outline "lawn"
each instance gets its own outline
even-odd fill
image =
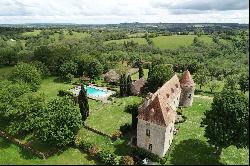
[[[133,41],[136,43],[143,45],[147,45],[147,40],[146,42],[145,38],[129,38],[131,39],[127,39],[115,40],[105,41],[104,44],[110,43],[123,44],[124,42]]]
[[[41,92],[39,93],[44,93],[45,96],[47,100],[51,99],[57,96],[59,90],[63,89],[67,90],[74,87],[75,85],[59,82],[57,81],[57,77],[49,77],[49,78],[42,80],[42,83],[40,89],[39,88],[38,93]],[[76,78],[75,78],[74,81],[78,79]]]
[[[143,98],[134,96],[129,96],[131,97],[119,98],[114,98],[111,104],[106,104],[99,102],[98,106],[94,108],[93,107],[91,108],[90,106],[90,115],[88,119],[86,120],[86,124],[99,130],[107,134],[111,134],[117,130],[119,130],[120,126],[124,125],[126,123],[131,123],[131,114],[130,114],[126,112],[125,111],[126,106],[131,105],[137,103],[141,103]]]
[[[89,165],[101,164],[92,159],[86,154],[83,153],[77,149],[73,148],[69,148],[52,156],[45,160],[40,159],[26,151],[6,140],[2,138],[0,138],[0,165],[14,165],[12,164],[19,165],[35,165],[39,164],[46,165],[56,165],[61,164],[80,165],[84,164]]]
[[[40,34],[41,30],[33,30],[35,31],[27,32],[22,33],[22,36],[27,37],[36,36]]]
[[[174,138],[174,142],[173,142],[169,157],[166,164],[183,165],[187,165],[194,164],[196,165],[201,164],[205,165],[210,164],[248,164],[249,160],[248,156],[250,151],[247,149],[237,149],[236,147],[232,146],[228,148],[224,149],[221,156],[217,156],[213,154],[214,148],[210,146],[207,142],[207,140],[204,136],[204,128],[200,127],[201,119],[205,110],[209,109],[212,102],[212,99],[206,99],[194,98],[194,102],[192,107],[183,109],[182,111],[183,115],[187,117],[187,120],[183,123],[179,124],[180,128],[179,132]]]
[[[132,80],[138,80],[139,78],[139,72],[137,72],[131,76]],[[148,71],[150,70],[146,69],[143,69],[144,73],[144,78],[147,79],[148,77]]]
[[[188,46],[192,44],[193,42],[195,36],[196,38],[196,35],[174,35],[170,36],[159,36],[155,38],[152,39],[154,43],[155,47],[157,47],[161,49],[176,49],[182,46]],[[204,35],[200,37],[199,38],[199,39],[207,43],[212,43],[212,38],[208,36]]]

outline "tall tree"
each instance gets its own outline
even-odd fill
[[[200,124],[205,125],[205,137],[207,137],[209,143],[217,148],[217,153],[220,154],[223,148],[226,148],[232,145],[234,145],[239,148],[244,147],[249,147],[249,105],[248,107],[249,102],[245,95],[239,92],[233,88],[233,89],[225,87],[222,92],[214,97],[211,110],[205,111],[205,116]]]
[[[147,84],[149,91],[154,92],[160,87],[173,76],[174,72],[173,70],[173,66],[171,65],[161,64],[159,65],[155,65],[152,70],[150,76],[148,78],[148,84]]]
[[[132,80],[130,74],[127,76],[126,87],[126,95],[128,96],[132,94],[131,89],[132,84]]]
[[[127,84],[126,81],[126,74],[122,74],[120,77],[120,96],[122,97],[126,95],[127,88],[126,85]]]
[[[79,93],[78,100],[80,111],[82,117],[82,121],[85,122],[85,121],[89,115],[89,106],[88,102],[87,93],[84,87],[84,84],[83,86],[82,84],[81,89]]]
[[[200,68],[194,76],[194,79],[196,83],[200,86],[200,90],[206,83],[207,85],[209,72],[206,68],[201,68],[201,70]]]
[[[139,64],[139,79],[143,77],[144,76],[143,65],[142,61],[139,61],[138,66]]]

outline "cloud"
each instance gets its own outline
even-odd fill
[[[249,9],[249,0],[187,0],[165,1],[161,1],[157,0],[159,1],[152,2],[152,5],[157,8],[162,8],[167,9],[173,14],[197,14],[210,11],[219,11],[238,10],[245,10]]]
[[[83,23],[89,24],[90,23],[106,23],[135,22],[204,22],[205,19],[208,22],[221,22],[219,21],[233,22],[248,23],[249,21],[248,7],[249,3],[248,0],[173,0],[0,0],[0,23],[19,23],[48,22]]]

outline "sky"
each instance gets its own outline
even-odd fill
[[[249,23],[249,0],[0,0],[0,24],[40,23],[67,23],[90,24],[106,24],[138,22],[145,23],[210,23]]]

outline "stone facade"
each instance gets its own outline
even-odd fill
[[[144,149],[149,151],[163,158],[170,146],[172,142],[173,138],[174,125],[176,116],[177,115],[176,110],[180,105],[185,106],[190,106],[192,105],[194,90],[194,83],[189,72],[187,71],[183,73],[183,75],[180,81],[176,74],[153,94],[149,93],[145,99],[143,104],[138,108],[139,116],[138,114],[137,133],[137,146]]]
[[[137,146],[141,148],[146,149],[157,155],[161,157],[164,157],[172,142],[173,137],[174,123],[172,122],[166,127],[165,127],[139,119],[138,121],[137,132]]]
[[[179,105],[183,107],[188,107],[192,106],[194,94],[195,88],[194,86],[187,86],[185,87],[186,86],[182,87],[182,93],[181,91],[180,101]]]

